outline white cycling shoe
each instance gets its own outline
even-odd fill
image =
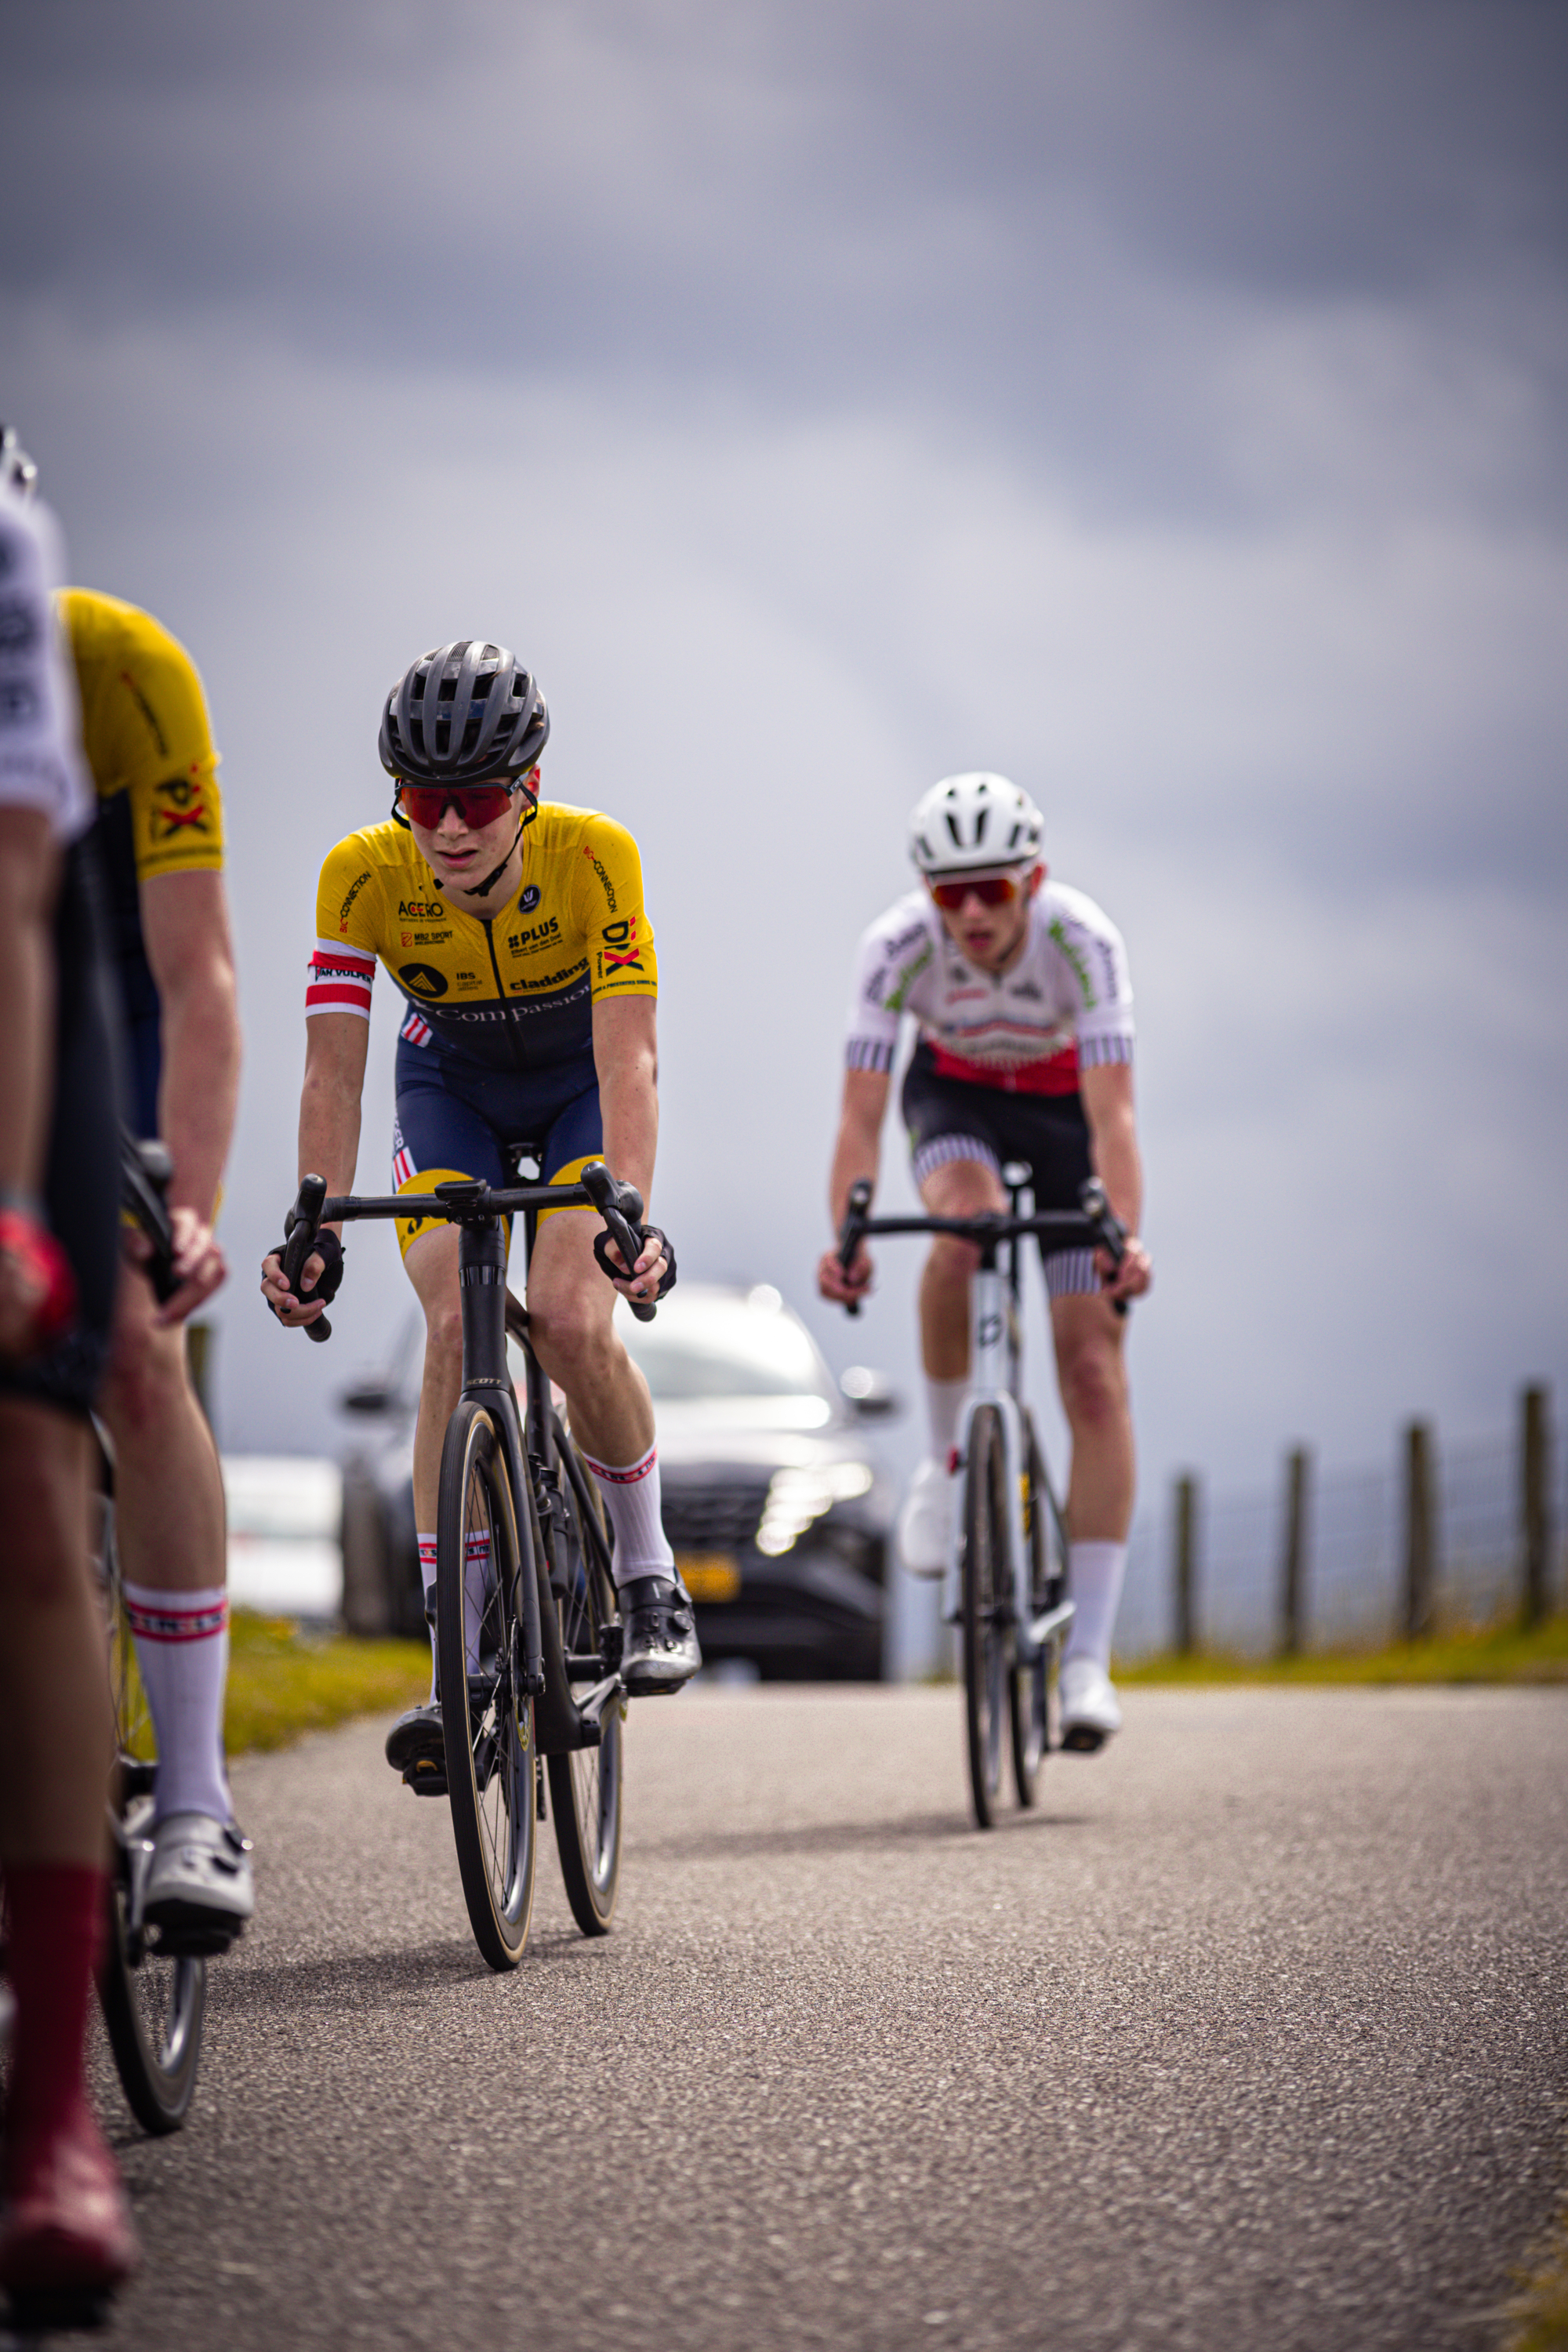
[[[943,1576],[952,1555],[954,1521],[954,1481],[944,1464],[928,1457],[916,1470],[900,1514],[896,1529],[899,1549],[906,1568],[916,1576],[935,1578]]]
[[[1086,1753],[1097,1752],[1121,1726],[1122,1719],[1115,1691],[1107,1673],[1091,1658],[1082,1656],[1066,1661],[1060,1675],[1061,1746],[1066,1750]]]
[[[164,1950],[223,1951],[251,1918],[255,1906],[249,1842],[233,1822],[222,1823],[205,1814],[184,1812],[167,1816],[153,1830],[153,1850],[142,1913],[148,1924],[159,1928]]]

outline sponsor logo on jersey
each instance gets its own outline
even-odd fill
[[[353,884],[340,908],[340,927],[346,930],[349,915],[359,894],[372,879],[372,874],[367,870],[360,875]],[[404,942],[405,946],[409,943],[405,936]]]
[[[544,990],[558,986],[582,973],[586,969],[584,961],[552,972],[516,979],[510,983],[514,992],[525,990]]]
[[[583,855],[589,859],[593,869],[605,894],[609,912],[615,915],[617,911],[617,900],[613,884],[603,864],[589,846],[584,845]]]
[[[539,905],[542,895],[540,886],[531,883],[521,892],[518,904],[520,912],[523,914],[531,913]]]
[[[1033,980],[1025,979],[1018,982],[1009,992],[1016,999],[1035,1002],[1042,1001],[1043,992]]]
[[[643,971],[637,941],[637,920],[636,917],[605,926],[602,932],[605,947],[599,958],[600,975],[614,971]]]
[[[509,950],[512,952],[537,951],[538,948],[558,937],[560,929],[559,919],[552,917],[539,924],[526,928],[518,933],[508,936],[506,943]]]
[[[448,983],[446,976],[433,966],[416,961],[399,966],[397,976],[402,984],[420,997],[433,999],[439,998],[447,992]]]
[[[401,919],[442,921],[447,912],[444,904],[437,899],[426,900],[417,899],[399,902],[398,913]]]

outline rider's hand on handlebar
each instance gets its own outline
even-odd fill
[[[847,1304],[858,1301],[867,1296],[872,1285],[874,1262],[862,1244],[858,1249],[849,1268],[846,1271],[837,1249],[826,1251],[818,1261],[817,1282],[820,1296],[833,1303]]]
[[[300,1269],[300,1294],[292,1292],[283,1270],[281,1248],[269,1253],[262,1264],[261,1293],[274,1315],[288,1328],[303,1328],[320,1319],[342,1281],[342,1253],[334,1230],[325,1227],[318,1238],[328,1245],[312,1251]],[[321,1286],[330,1264],[336,1269],[337,1278]]]
[[[604,1259],[615,1289],[638,1305],[653,1302],[658,1295],[661,1284],[673,1263],[673,1251],[667,1256],[667,1240],[658,1228],[648,1227],[642,1248],[626,1279],[624,1256],[613,1239],[605,1241]],[[622,1268],[622,1275],[616,1275],[615,1268]]]
[[[1119,1266],[1107,1250],[1096,1251],[1096,1264],[1102,1286],[1101,1295],[1111,1300],[1128,1300],[1143,1295],[1150,1289],[1152,1278],[1152,1262],[1149,1254],[1136,1235],[1128,1234],[1123,1242],[1121,1261]]]
[[[173,1237],[172,1270],[179,1285],[171,1297],[157,1307],[153,1318],[154,1328],[168,1328],[182,1323],[222,1286],[227,1276],[226,1259],[211,1226],[190,1206],[178,1206],[168,1211]],[[154,1255],[152,1240],[137,1228],[127,1225],[122,1234],[123,1253],[133,1264],[144,1264]]]

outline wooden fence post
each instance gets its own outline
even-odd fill
[[[1190,1655],[1197,1649],[1196,1617],[1196,1572],[1195,1553],[1196,1478],[1188,1473],[1175,1481],[1174,1549],[1174,1600],[1175,1647],[1178,1654]]]
[[[1543,1385],[1531,1384],[1523,1391],[1521,1417],[1521,1496],[1522,1554],[1522,1619],[1528,1628],[1544,1622],[1551,1606],[1552,1497],[1551,1447],[1547,1391]]]
[[[1288,1456],[1285,1528],[1281,1566],[1279,1652],[1284,1656],[1299,1655],[1303,1646],[1306,1594],[1307,1517],[1309,1456],[1306,1448],[1296,1448]]]
[[[1403,1636],[1406,1641],[1415,1643],[1430,1637],[1434,1627],[1434,1595],[1436,1578],[1436,1523],[1431,1436],[1428,1425],[1419,1421],[1407,1425],[1405,1443],[1405,1543]]]

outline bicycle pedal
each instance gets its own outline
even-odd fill
[[[416,1758],[402,1776],[404,1784],[413,1789],[417,1796],[444,1797],[449,1794],[445,1766],[428,1758]]]
[[[143,1940],[144,1948],[161,1959],[210,1958],[225,1956],[243,1932],[243,1921],[231,1930],[217,1927],[197,1926],[194,1924],[169,1924],[146,1930]]]

